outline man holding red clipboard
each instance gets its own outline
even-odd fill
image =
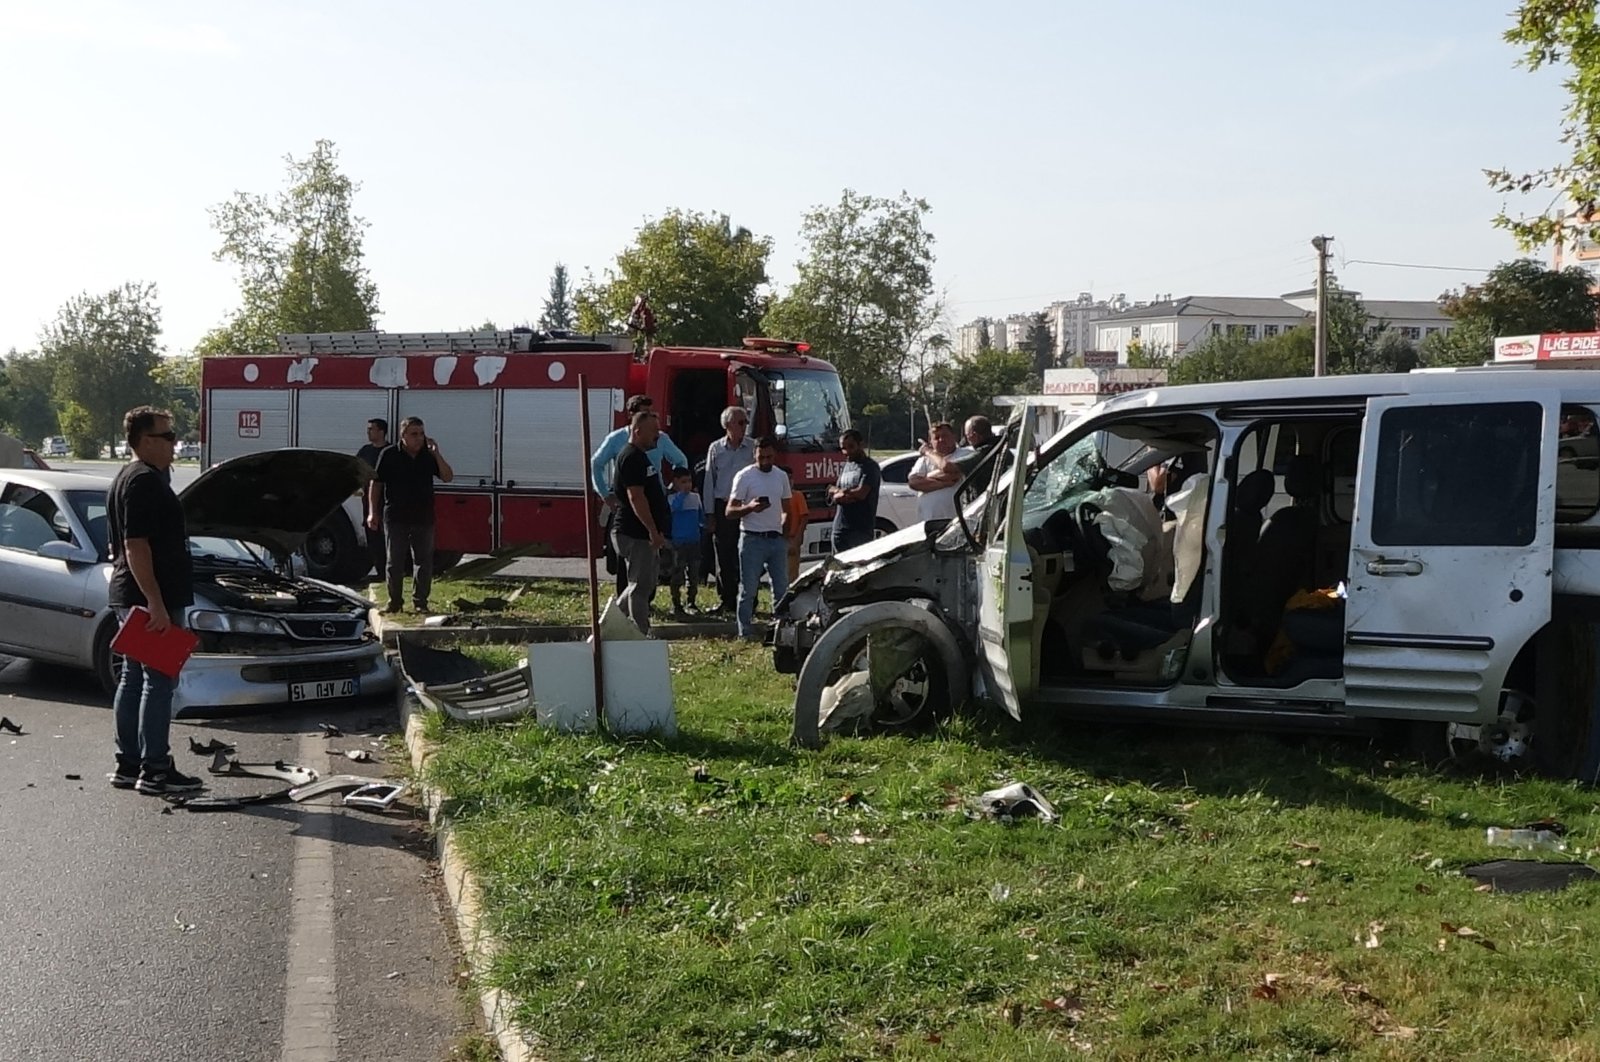
[[[108,493],[107,528],[113,564],[108,600],[124,623],[135,606],[145,611],[142,636],[136,636],[137,620],[118,636],[130,647],[141,639],[147,645],[180,625],[185,609],[192,604],[192,572],[182,507],[169,482],[176,446],[170,413],[143,405],[124,414],[124,429],[132,460],[117,474]],[[112,786],[152,794],[195,791],[203,787],[199,779],[178,772],[171,756],[169,739],[175,678],[158,667],[125,656],[121,680],[114,696],[116,769],[110,776]],[[154,654],[140,653],[147,661],[160,659]]]

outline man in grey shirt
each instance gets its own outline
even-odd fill
[[[747,436],[749,416],[744,407],[728,406],[719,417],[726,434],[710,444],[707,453],[702,498],[711,503],[719,599],[718,612],[732,613],[736,610],[739,590],[739,567],[738,548],[740,521],[725,516],[734,478],[739,471],[753,464],[755,460],[753,441]]]

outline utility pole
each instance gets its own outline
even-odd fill
[[[1327,333],[1326,312],[1328,261],[1329,257],[1328,246],[1333,241],[1332,237],[1320,235],[1310,240],[1318,255],[1318,266],[1315,303],[1314,376],[1321,377],[1327,374]]]

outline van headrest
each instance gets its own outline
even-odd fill
[[[1248,474],[1237,483],[1234,494],[1234,511],[1255,511],[1258,515],[1275,493],[1276,487],[1274,475],[1268,469],[1259,469]]]
[[[1294,500],[1316,498],[1322,493],[1323,485],[1322,467],[1319,460],[1308,455],[1297,455],[1290,460],[1285,475],[1285,490]]]

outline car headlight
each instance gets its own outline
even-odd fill
[[[192,610],[187,618],[190,626],[193,630],[242,634],[285,635],[285,630],[278,620],[262,616],[202,610]]]

